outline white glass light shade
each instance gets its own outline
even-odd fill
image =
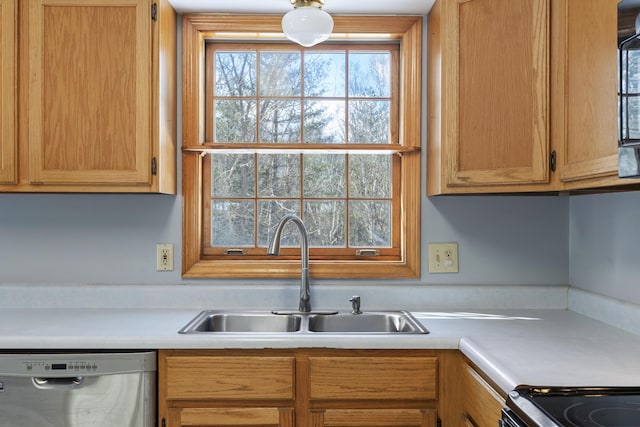
[[[285,14],[282,20],[282,28],[285,35],[288,39],[305,47],[310,47],[315,45],[328,39],[333,29],[333,20],[330,14],[317,7],[311,6],[302,6],[294,9]]]

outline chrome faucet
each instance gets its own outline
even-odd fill
[[[293,214],[288,214],[281,218],[272,237],[267,251],[269,255],[279,255],[280,251],[280,244],[282,231],[287,222],[292,221],[297,225],[301,235],[301,274],[300,291],[299,312],[311,312],[309,277],[309,259],[308,232],[302,220],[297,216]]]

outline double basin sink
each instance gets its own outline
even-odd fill
[[[329,311],[314,311],[307,313],[292,311],[219,311],[210,310],[202,312],[180,330],[181,334],[241,333],[267,334],[272,333],[315,334],[427,334],[428,330],[407,311],[375,311],[353,314],[349,312]]]

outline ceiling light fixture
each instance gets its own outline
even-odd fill
[[[324,4],[324,0],[291,0],[294,9],[285,14],[282,20],[282,28],[285,35],[288,39],[305,47],[311,47],[328,39],[333,29],[333,20],[330,14],[321,9]]]

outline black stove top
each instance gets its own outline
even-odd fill
[[[507,400],[507,406],[524,422],[527,427],[556,427],[640,427],[640,388],[632,388],[622,387],[606,388],[600,387],[582,388],[535,387],[523,386],[511,392]]]

